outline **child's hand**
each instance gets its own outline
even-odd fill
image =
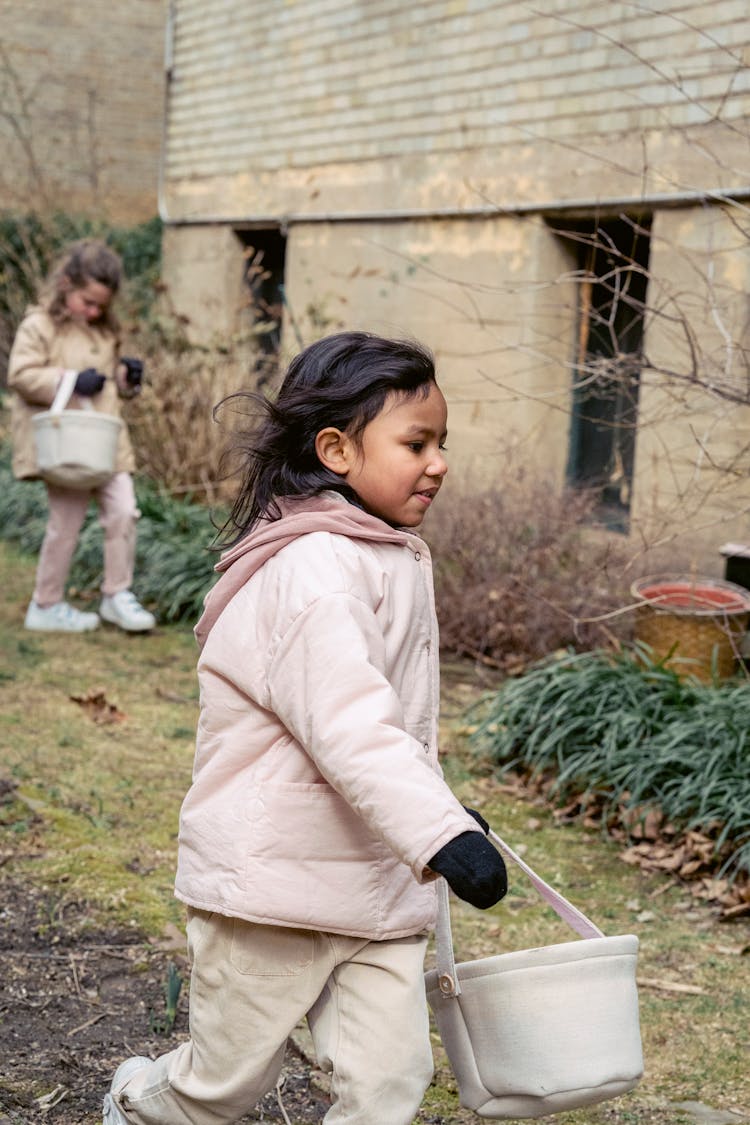
[[[99,393],[102,389],[106,381],[106,377],[98,372],[95,368],[88,368],[79,372],[73,389],[76,394],[83,396],[89,397]]]
[[[443,846],[429,862],[429,868],[444,876],[456,895],[480,909],[486,909],[500,900],[507,893],[507,876],[504,862],[499,852],[482,834],[472,831],[461,834]]]
[[[119,361],[125,369],[124,377],[126,385],[132,388],[140,388],[143,379],[144,365],[142,361],[136,358],[122,356]]]

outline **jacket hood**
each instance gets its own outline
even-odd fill
[[[317,532],[325,532],[373,542],[388,542],[403,545],[410,541],[405,531],[391,527],[383,521],[359,508],[337,493],[329,491],[310,498],[278,501],[281,517],[274,520],[263,520],[246,536],[223,554],[214,569],[222,575],[204,599],[204,611],[193,631],[198,644],[202,648],[212,627],[231,600],[257,570],[269,559],[300,536]]]

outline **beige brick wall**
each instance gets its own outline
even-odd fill
[[[645,542],[668,540],[681,526],[700,562],[702,545],[715,556],[717,545],[727,541],[747,542],[750,531],[750,495],[747,482],[750,469],[750,408],[740,404],[748,399],[747,355],[750,348],[750,323],[747,312],[750,283],[750,246],[737,211],[716,207],[663,212],[656,217],[652,238],[650,302],[653,308],[647,327],[645,349],[651,365],[642,375],[633,513]],[[704,391],[708,384],[723,389],[724,397],[708,397]]]
[[[157,191],[164,104],[164,43],[167,0],[131,0],[126,4],[108,4],[100,0],[64,5],[46,0],[0,0],[0,207],[25,210],[28,206],[103,214],[116,221],[127,222],[150,218],[157,212]]]
[[[413,336],[426,342],[435,352],[440,382],[450,404],[449,447],[453,476],[470,473],[499,481],[512,451],[522,442],[523,454],[554,480],[564,480],[567,432],[559,411],[569,403],[570,377],[568,362],[573,349],[574,295],[562,284],[554,302],[535,285],[539,277],[563,275],[569,263],[542,223],[497,217],[482,223],[454,221],[402,223],[362,228],[355,224],[299,226],[292,229],[287,250],[287,295],[298,329],[306,344],[325,332],[351,327],[393,336]],[[288,329],[286,345],[292,351],[298,342]]]
[[[289,229],[286,260],[287,313],[282,358],[283,366],[300,347],[325,334],[350,327],[421,339],[435,351],[440,382],[449,401],[449,494],[468,480],[501,482],[520,467],[560,489],[566,476],[578,296],[572,255],[539,215],[498,217],[479,221],[453,220],[361,224],[356,222],[295,224]],[[642,373],[631,528],[634,570],[696,567],[718,577],[723,570],[717,547],[726,541],[747,541],[750,529],[747,475],[750,468],[750,408],[709,396],[689,378],[696,358],[698,380],[726,378],[740,396],[747,391],[745,358],[749,347],[746,293],[750,290],[750,248],[740,229],[742,209],[688,207],[656,213],[653,229],[649,296],[654,310],[647,320],[645,349],[650,365]],[[237,293],[243,264],[241,244],[227,225],[167,228],[165,239],[166,271],[175,305],[192,319],[188,330],[199,339],[228,338],[239,328],[243,309]]]
[[[434,349],[449,404],[450,481],[467,476],[502,482],[510,464],[524,464],[556,489],[565,484],[578,306],[575,255],[553,232],[554,215],[594,217],[600,200],[649,198],[642,210],[653,215],[646,351],[655,367],[645,369],[636,447],[631,536],[635,569],[642,570],[662,546],[673,561],[720,573],[719,543],[750,537],[746,481],[750,465],[750,411],[665,378],[665,370],[689,371],[690,342],[678,325],[689,324],[703,377],[731,359],[739,380],[748,346],[746,310],[750,276],[746,215],[750,178],[750,19],[745,0],[630,2],[615,0],[556,0],[525,7],[512,0],[418,0],[409,7],[393,0],[288,0],[283,6],[231,0],[215,5],[176,0],[175,64],[170,99],[166,203],[170,218],[164,268],[197,337],[236,331],[239,305],[229,299],[211,310],[190,296],[204,276],[235,285],[243,267],[239,240],[210,235],[249,219],[278,220],[287,234],[286,283],[285,357],[325,332],[352,327],[421,338]],[[735,209],[701,203],[665,210],[663,198],[732,189],[746,193]]]
[[[750,23],[744,0],[715,0],[710,5],[663,0],[656,11],[620,0],[554,0],[533,10],[509,0],[421,0],[408,6],[390,0],[344,3],[339,0],[289,0],[281,6],[250,0],[207,5],[198,0],[176,0],[175,65],[170,97],[167,179],[169,210],[175,217],[265,215],[370,209],[468,207],[489,200],[502,204],[718,186],[747,164],[743,139],[733,126],[750,112]],[[715,124],[719,111],[726,127]]]

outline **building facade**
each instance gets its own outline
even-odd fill
[[[539,6],[508,0],[418,0],[408,7],[391,0],[287,0],[282,5],[246,0],[171,0],[167,116],[162,198],[166,279],[175,305],[198,338],[230,336],[278,320],[282,359],[320,335],[346,327],[418,337],[433,348],[449,405],[452,470],[501,484],[508,458],[522,458],[553,484],[593,490],[601,523],[649,548],[669,543],[684,562],[719,567],[717,544],[750,534],[748,325],[750,178],[750,21],[745,0],[554,0]]]
[[[63,5],[46,0],[0,0],[0,209],[27,212],[63,211],[95,216],[125,224],[148,220],[157,213],[158,180],[164,116],[164,52],[167,0],[136,0],[120,5],[94,0],[84,5]]]

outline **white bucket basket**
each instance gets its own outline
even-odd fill
[[[546,902],[584,940],[499,954],[457,964],[454,958],[447,885],[440,879],[436,945],[436,968],[426,972],[427,997],[458,1085],[461,1105],[488,1119],[533,1119],[616,1097],[634,1088],[643,1072],[636,977],[638,942],[636,935],[604,936],[596,925],[537,875],[495,832],[489,833],[502,852],[526,874]]]
[[[88,401],[80,410],[65,410],[78,376],[76,371],[65,371],[50,410],[35,415],[32,420],[39,476],[49,483],[60,487],[78,490],[87,490],[99,487],[111,477],[115,470],[117,448],[122,422],[118,417],[95,411]]]

